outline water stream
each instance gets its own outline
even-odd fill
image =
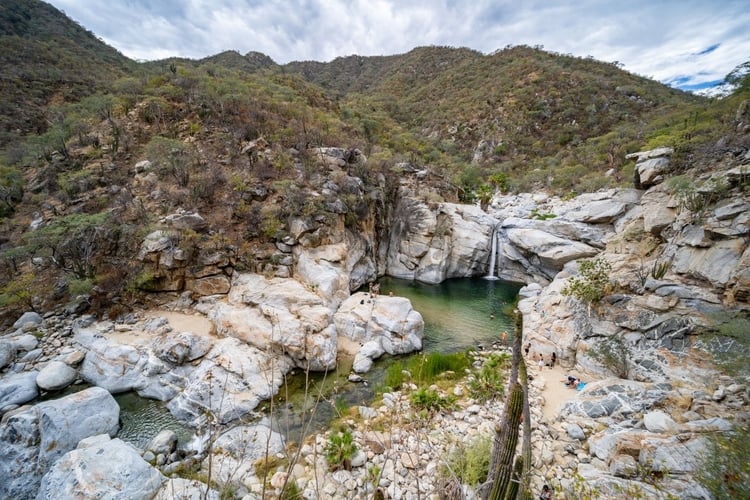
[[[445,353],[463,351],[470,347],[479,348],[500,342],[502,332],[507,331],[509,345],[513,337],[512,308],[520,286],[501,281],[478,278],[451,279],[435,285],[384,277],[380,282],[380,294],[387,295],[391,292],[395,295],[409,298],[414,308],[422,314],[425,324],[422,353],[440,352]],[[378,386],[382,384],[389,364],[395,360],[391,357],[383,356],[364,377],[367,383],[352,383],[347,381],[350,365],[341,366],[334,372],[325,375],[313,374],[307,378],[301,373],[288,377],[289,391],[279,394],[273,408],[264,407],[271,414],[275,429],[290,439],[298,440],[304,435],[324,429],[336,415],[335,406],[367,405],[372,398]],[[315,395],[322,392],[330,395],[327,400],[316,400]]]
[[[472,347],[480,348],[500,341],[501,332],[507,331],[509,344],[514,333],[511,315],[515,298],[520,287],[503,281],[478,278],[453,279],[434,285],[384,277],[380,282],[380,293],[408,297],[413,307],[422,314],[425,323],[423,352],[456,352]],[[325,374],[319,373],[305,374],[299,370],[287,376],[287,383],[283,385],[273,402],[267,402],[258,409],[271,416],[274,428],[288,439],[296,440],[327,427],[336,415],[336,406],[367,405],[373,397],[375,390],[384,379],[387,368],[395,359],[385,356],[376,362],[372,370],[364,375],[365,383],[352,383],[347,380],[351,366],[351,360],[340,363],[336,370]],[[116,396],[121,408],[122,428],[118,436],[140,447],[145,446],[161,429],[170,428],[177,432],[181,445],[189,440],[191,431],[178,423],[161,402],[141,398],[133,393]]]

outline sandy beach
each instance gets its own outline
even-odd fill
[[[535,363],[529,369],[529,374],[533,376],[536,380],[540,378],[544,380],[544,386],[541,392],[544,399],[544,404],[542,411],[545,418],[550,422],[554,421],[557,416],[560,409],[564,403],[576,396],[577,391],[564,385],[563,380],[565,380],[568,374],[582,377],[584,381],[588,381],[581,373],[574,372],[562,367],[558,364],[554,367],[545,366],[541,371]]]

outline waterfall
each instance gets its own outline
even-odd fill
[[[490,258],[489,271],[485,278],[486,279],[499,279],[496,275],[495,269],[496,265],[497,257],[502,249],[500,248],[501,246],[499,242],[499,234],[496,227],[492,230],[491,243],[491,247]]]

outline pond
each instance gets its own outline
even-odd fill
[[[509,346],[514,333],[512,311],[520,286],[497,280],[478,278],[453,279],[434,285],[383,277],[380,281],[380,293],[410,298],[413,308],[422,314],[425,324],[422,352],[457,352],[472,347],[479,348],[500,342],[502,332],[507,330]],[[274,401],[265,402],[258,410],[270,416],[273,427],[287,439],[298,441],[304,436],[325,429],[337,415],[337,408],[369,404],[377,388],[383,381],[389,365],[399,358],[385,356],[376,362],[371,371],[363,375],[364,382],[354,383],[347,381],[351,368],[351,360],[340,363],[335,372],[306,374],[299,370],[289,374]],[[168,428],[177,432],[181,446],[191,438],[191,431],[178,423],[161,402],[141,398],[131,392],[115,397],[121,407],[121,429],[118,437],[142,448],[161,430]]]
[[[422,353],[438,352],[445,353],[463,351],[471,347],[479,348],[501,342],[501,332],[508,331],[507,343],[511,345],[514,332],[512,313],[520,286],[502,281],[479,278],[450,279],[435,285],[384,277],[380,282],[380,292],[409,298],[414,309],[422,314],[425,324]],[[383,383],[388,366],[398,358],[384,356],[364,375],[365,383],[348,383],[351,364],[340,365],[336,371],[325,374],[314,373],[307,376],[301,372],[287,377],[287,383],[280,392],[272,409],[268,403],[264,408],[271,416],[274,428],[289,439],[299,440],[302,436],[325,429],[337,415],[336,406],[368,405],[378,387]],[[316,398],[322,392],[327,398]]]

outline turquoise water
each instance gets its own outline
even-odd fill
[[[513,320],[510,315],[520,286],[497,280],[488,280],[481,278],[470,278],[452,279],[433,285],[391,278],[385,278],[380,281],[381,294],[387,294],[392,291],[394,295],[407,297],[411,301],[413,308],[421,313],[425,323],[423,351],[448,353],[464,350],[469,347],[482,345],[487,346],[495,342],[499,342],[502,331],[507,331],[509,345],[512,338],[514,329]]]
[[[421,313],[425,324],[423,342],[423,353],[438,352],[447,353],[461,351],[471,347],[489,346],[501,342],[501,332],[508,331],[507,341],[510,346],[515,330],[511,315],[517,294],[520,286],[496,280],[487,280],[480,278],[454,279],[435,285],[384,277],[380,282],[381,295],[392,294],[409,298],[414,309]],[[350,383],[347,379],[351,366],[339,366],[336,371],[327,374],[313,373],[307,378],[301,373],[288,377],[287,391],[283,388],[272,411],[265,406],[276,430],[289,439],[299,440],[305,435],[325,429],[337,415],[336,404],[345,407],[369,404],[378,386],[383,383],[388,366],[409,356],[395,358],[386,355],[377,360],[372,369],[363,376],[365,383]],[[316,401],[316,394],[324,393],[325,397]]]
[[[511,311],[520,286],[500,281],[477,278],[454,279],[435,285],[383,277],[380,281],[381,294],[386,295],[390,293],[409,298],[414,309],[422,314],[425,324],[422,352],[455,352],[500,342],[502,332],[507,330],[509,346],[514,333]],[[363,375],[366,383],[352,383],[347,380],[351,365],[342,365],[328,374],[314,373],[307,375],[300,371],[287,377],[287,381],[275,398],[273,408],[268,401],[260,409],[271,415],[273,427],[288,439],[299,440],[304,436],[325,429],[337,414],[336,406],[367,405],[372,398],[375,390],[384,379],[388,366],[398,358],[384,356],[376,362],[371,371]],[[161,402],[141,398],[132,392],[115,396],[121,408],[121,430],[117,436],[142,448],[162,429],[169,428],[177,432],[181,445],[189,440],[191,431],[177,422]]]

